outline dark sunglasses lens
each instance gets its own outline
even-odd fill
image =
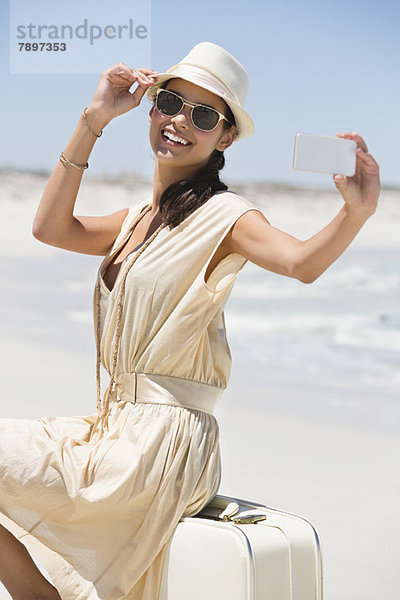
[[[166,115],[171,116],[176,115],[181,109],[183,105],[179,97],[167,91],[160,91],[157,97],[157,109],[162,113]]]
[[[213,110],[204,106],[196,106],[193,110],[192,116],[194,124],[199,128],[203,130],[212,130],[216,125],[219,119],[218,114]]]

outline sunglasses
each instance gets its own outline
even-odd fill
[[[183,109],[185,105],[192,107],[190,114],[191,120],[194,126],[203,131],[210,131],[214,130],[222,119],[230,122],[225,116],[214,109],[205,105],[192,103],[185,100],[179,95],[171,91],[160,88],[157,90],[156,105],[159,112],[166,116],[172,117],[178,115]]]

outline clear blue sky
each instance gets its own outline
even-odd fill
[[[237,57],[248,71],[250,86],[246,107],[256,123],[256,132],[252,137],[234,144],[226,153],[225,178],[230,182],[262,181],[285,182],[302,185],[332,185],[330,175],[317,175],[292,171],[293,136],[298,132],[332,135],[338,132],[358,130],[381,165],[381,176],[383,184],[400,186],[399,119],[400,97],[399,59],[400,55],[400,2],[393,0],[320,0],[288,1],[248,0],[244,2],[232,2],[204,0],[200,2],[153,0],[151,4],[150,67],[162,72],[178,61],[199,41],[211,41],[223,46]],[[0,11],[2,142],[0,152],[0,167],[52,169],[72,133],[82,109],[90,102],[100,74],[10,75],[9,52],[9,8],[7,2],[2,2]],[[151,180],[154,164],[147,134],[148,129],[147,114],[150,105],[146,101],[139,108],[111,122],[98,142],[89,161],[91,175],[116,174],[122,171],[134,171]],[[65,6],[76,14],[95,19],[95,15],[87,14],[86,3],[72,0]],[[127,0],[105,2],[98,0],[98,8],[118,6],[121,13],[133,4]],[[137,68],[135,57],[125,53],[120,59]],[[104,69],[115,63],[104,53]],[[36,0],[33,5],[38,8],[45,0]]]

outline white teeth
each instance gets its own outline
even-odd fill
[[[182,143],[184,145],[188,145],[188,142],[180,138],[165,130],[164,131],[164,135],[169,139],[173,141]]]

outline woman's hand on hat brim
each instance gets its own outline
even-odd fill
[[[150,77],[158,74],[154,70],[142,67],[134,69],[124,63],[120,63],[104,71],[101,76],[91,104],[91,108],[96,110],[102,117],[105,123],[120,115],[125,113],[139,105],[147,89],[152,86],[156,82]],[[137,86],[131,93],[130,88],[137,82]]]

